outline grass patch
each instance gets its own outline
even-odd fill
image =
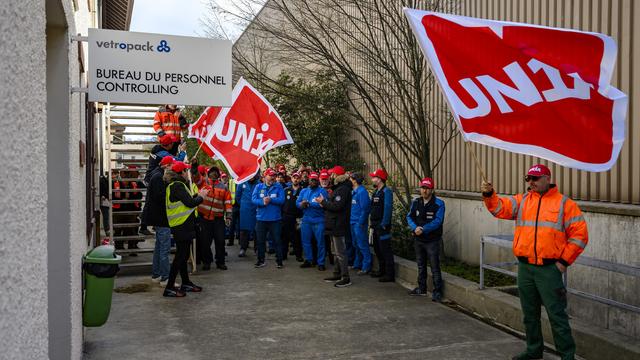
[[[448,257],[442,260],[441,267],[442,271],[465,279],[479,284],[479,275],[480,267],[477,265],[471,265],[456,259]],[[516,279],[506,275],[490,270],[485,270],[484,276],[485,278],[485,286],[490,287],[496,287],[516,285]]]

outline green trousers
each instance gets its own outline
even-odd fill
[[[520,300],[523,313],[523,317],[526,334],[526,341],[527,345],[526,354],[532,358],[542,358],[544,343],[541,326],[541,304],[546,308],[551,327],[555,345],[563,360],[573,360],[575,356],[575,344],[571,331],[566,310],[567,304],[566,290],[562,280],[562,274],[555,264],[538,266],[520,262],[518,266],[518,276],[517,280]]]

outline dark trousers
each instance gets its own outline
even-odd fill
[[[232,218],[230,226],[229,242],[228,240],[229,245],[233,245],[236,238],[238,238],[238,242],[239,240],[239,215],[240,211],[238,206],[234,206],[232,210]]]
[[[347,256],[349,266],[353,266],[354,265],[356,250],[355,246],[353,244],[352,235],[350,230],[346,232],[345,237],[346,248],[345,250],[346,258]]]
[[[327,235],[324,235],[324,239],[323,240],[324,242],[325,256],[328,256],[330,264],[334,264],[334,255],[331,248],[332,248],[331,241],[331,236]],[[313,257],[314,259],[318,259],[318,248],[317,243],[313,242],[312,243],[312,247]]]
[[[277,263],[281,263],[283,258],[282,253],[281,226],[282,226],[280,219],[277,221],[257,221],[256,226],[256,239],[258,262],[265,262],[266,245],[268,236],[271,236],[275,245]]]
[[[443,284],[440,266],[440,243],[439,239],[428,242],[421,241],[414,239],[414,247],[418,269],[418,285],[420,290],[426,291],[427,269],[427,260],[431,269],[433,281],[433,293],[434,297],[438,296],[442,296]]]
[[[176,251],[170,270],[167,286],[168,289],[173,289],[175,286],[175,281],[179,272],[182,280],[182,284],[190,284],[188,273],[188,262],[190,251],[190,246],[195,236],[195,232],[191,232],[187,233],[173,234],[176,241]]]
[[[332,236],[333,249],[335,255],[335,259],[334,276],[340,276],[344,279],[349,278],[348,259],[346,255],[346,238],[343,236],[340,237]]]
[[[566,290],[563,282],[561,273],[555,264],[539,266],[520,262],[518,266],[518,276],[517,281],[520,301],[523,313],[523,319],[526,333],[527,353],[532,358],[542,358],[544,343],[541,326],[541,306],[544,305],[549,319],[556,349],[561,355],[561,359],[565,360],[574,359],[576,348],[571,332],[568,315],[566,311],[567,303]]]
[[[225,262],[225,241],[224,237],[225,227],[225,222],[223,217],[217,217],[213,220],[200,219],[200,235],[198,240],[197,253],[203,264],[211,264],[213,261],[213,255],[211,247],[212,243],[215,245],[215,261],[217,265],[223,265]]]
[[[255,232],[253,231],[244,230],[240,230],[239,235],[239,242],[240,248],[246,251],[248,249],[250,241],[255,240]]]
[[[284,215],[282,221],[282,243],[283,259],[287,259],[288,252],[291,245],[293,246],[294,252],[296,258],[302,258],[302,251],[301,236],[300,232],[297,228],[297,222],[295,216],[288,216]]]
[[[395,265],[393,253],[391,245],[391,239],[388,235],[388,233],[383,233],[383,231],[379,229],[374,229],[373,234],[373,244],[375,253],[379,266],[379,271],[383,277],[395,279]],[[383,235],[386,239],[382,240],[379,238]]]

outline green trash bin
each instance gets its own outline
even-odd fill
[[[115,254],[115,248],[111,245],[103,245],[90,250],[83,258],[84,280],[85,285],[83,309],[83,325],[89,327],[94,327],[101,326],[107,321],[110,311],[115,276],[119,270],[119,265],[121,261],[121,256]]]

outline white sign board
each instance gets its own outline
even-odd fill
[[[109,30],[90,28],[88,32],[89,52],[89,101],[120,103],[197,105],[229,107],[231,103],[232,62],[231,57],[232,45],[231,41],[179,36]]]

